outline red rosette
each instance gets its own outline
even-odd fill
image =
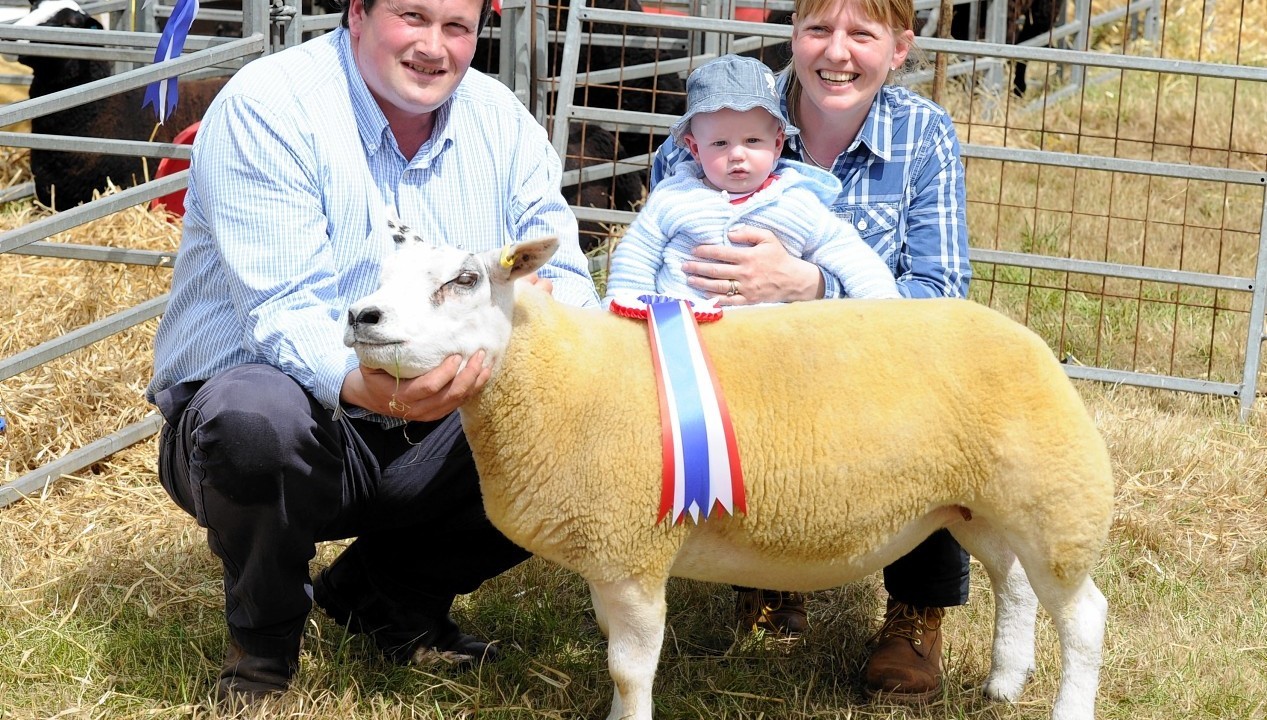
[[[720,320],[722,316],[722,308],[717,305],[715,300],[709,301],[698,301],[661,295],[651,295],[645,294],[634,297],[630,296],[622,296],[614,297],[609,306],[610,311],[623,317],[639,320],[646,320],[650,312],[649,308],[650,304],[685,301],[690,309],[697,323],[706,323]]]

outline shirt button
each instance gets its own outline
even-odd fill
[[[857,225],[858,230],[864,230],[867,228],[867,224],[865,220],[860,220]]]

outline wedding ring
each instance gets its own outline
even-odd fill
[[[737,294],[738,294],[739,290],[738,284],[736,280],[732,279],[729,282],[729,288],[726,294],[728,297],[732,297]]]

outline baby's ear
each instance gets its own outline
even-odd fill
[[[700,159],[699,147],[694,137],[691,133],[687,132],[682,137],[686,144],[688,150],[694,159],[698,162]]]

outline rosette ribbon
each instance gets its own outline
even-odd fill
[[[634,302],[617,298],[610,306],[614,312],[629,317],[646,318],[659,399],[663,466],[661,501],[657,523],[670,516],[673,523],[682,523],[688,517],[697,524],[713,515],[746,513],[746,498],[736,438],[725,398],[710,359],[699,335],[697,320],[707,322],[721,319],[721,310],[709,305],[697,311],[689,301],[659,296],[642,295]]]
[[[199,8],[199,0],[177,0],[171,15],[165,25],[157,46],[154,63],[158,63],[178,57],[182,52],[186,39]],[[152,106],[158,123],[162,124],[170,117],[178,102],[178,77],[171,77],[149,84],[145,90],[142,108]]]

